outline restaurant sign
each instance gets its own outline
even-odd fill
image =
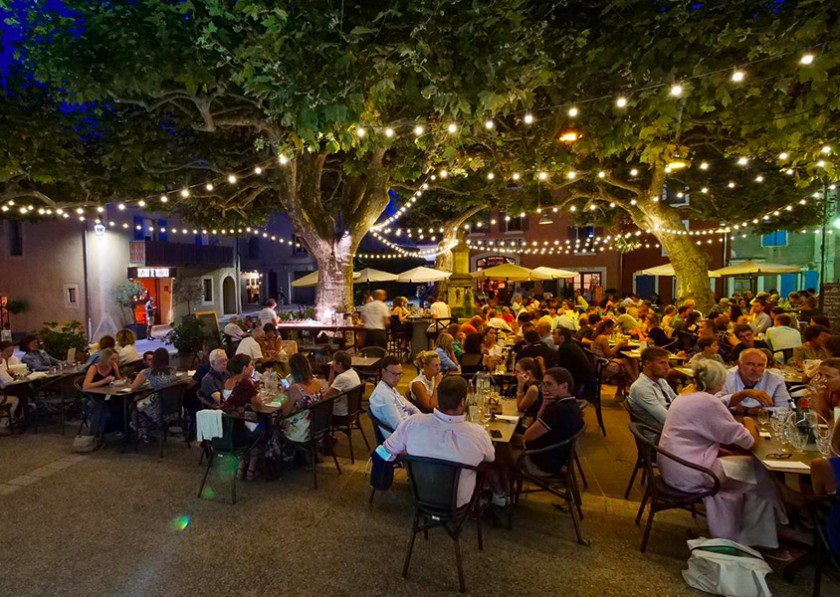
[[[172,278],[176,277],[176,268],[160,267],[128,267],[128,278]]]

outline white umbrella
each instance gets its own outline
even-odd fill
[[[385,282],[396,281],[399,277],[395,274],[370,268],[366,268],[354,274],[354,283]]]
[[[541,274],[519,265],[507,263],[470,273],[475,278],[481,280],[489,279],[494,280],[519,281],[542,280],[551,279],[551,276]]]
[[[672,263],[668,263],[662,265],[644,269],[635,272],[636,275],[651,276],[675,276],[675,272]],[[708,277],[713,278],[719,277],[719,275],[713,271],[708,272]]]
[[[799,273],[801,269],[800,267],[762,262],[753,260],[750,260],[739,263],[730,265],[726,267],[710,272],[710,275],[723,276],[746,275],[767,275],[791,273]]]
[[[293,288],[314,287],[318,285],[319,281],[319,271],[316,270],[292,282],[291,285]],[[360,274],[356,272],[353,273],[354,282],[358,278]]]
[[[533,272],[538,275],[549,276],[550,279],[564,279],[578,276],[579,272],[542,266],[532,269]]]
[[[445,272],[426,267],[421,266],[409,270],[398,275],[398,281],[412,283],[422,283],[437,282],[448,278],[453,274],[450,272]]]

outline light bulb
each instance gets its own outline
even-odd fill
[[[168,201],[168,199],[166,195],[161,195],[160,199],[161,203],[167,203]]]
[[[568,110],[568,115],[571,117],[576,117],[579,113],[579,111],[577,107],[573,106]]]
[[[440,171],[439,174],[441,178],[447,178],[448,174],[448,170],[444,169]]]
[[[256,175],[260,175],[263,171],[261,167],[257,166],[256,168],[255,166],[254,172]]]
[[[126,207],[124,203],[119,203],[117,207],[118,207],[118,210],[123,211],[127,208]]]
[[[575,179],[577,175],[575,171],[569,171],[567,174],[567,178],[571,180]]]
[[[493,129],[494,127],[494,123],[492,120],[489,120],[485,121],[484,125],[487,130]]]
[[[205,187],[207,191],[211,191],[214,189],[214,185],[211,183],[207,183]]]
[[[458,128],[457,124],[453,123],[450,123],[447,127],[447,131],[451,134],[453,134],[457,132]]]
[[[742,156],[737,160],[737,164],[741,166],[746,166],[750,160],[746,157]]]
[[[533,123],[534,121],[534,117],[531,113],[527,113],[524,117],[523,122],[524,120],[524,123],[529,125]]]
[[[764,181],[764,177],[760,175],[758,175],[755,179],[755,181],[760,183]]]
[[[831,147],[827,145],[826,145],[821,148],[821,152],[824,154],[829,154],[831,151]]]
[[[424,132],[425,130],[423,126],[419,125],[418,125],[414,128],[414,132],[416,136],[421,136]]]
[[[521,176],[518,172],[514,172],[512,175],[512,180],[517,181],[515,180],[519,180]]]
[[[779,159],[784,160],[788,159],[789,155],[787,152],[783,152],[778,155]]]
[[[727,188],[735,188],[735,183],[730,181],[727,186],[729,187]]]
[[[622,96],[622,97],[617,98],[616,102],[616,106],[619,108],[623,108],[627,106],[628,101],[627,98]]]
[[[701,163],[699,166],[701,170],[707,170],[709,167],[709,165],[706,161],[702,162]]]
[[[237,177],[234,175],[232,174],[227,177],[227,181],[231,184],[235,184],[237,181]]]
[[[495,177],[494,173],[492,172],[491,172],[487,174],[487,179],[489,180],[493,180]]]
[[[630,170],[630,175],[634,177],[638,175],[638,170],[635,168],[634,168]]]
[[[602,179],[605,178],[606,174],[606,172],[604,171],[600,171],[597,176]]]
[[[675,84],[671,86],[670,91],[670,95],[677,97],[681,96],[683,92],[683,88],[680,84]]]
[[[800,60],[800,64],[805,65],[809,65],[813,63],[814,59],[814,55],[810,53],[806,53],[801,56]]]
[[[281,165],[285,165],[288,163],[289,159],[284,155],[280,155],[278,159],[279,164]]]
[[[183,189],[180,193],[181,196],[185,198],[190,196],[188,195],[190,194],[188,189]]]
[[[547,173],[542,171],[538,173],[538,179],[542,181],[546,180],[548,177]]]
[[[394,135],[395,134],[393,128],[389,127],[387,128],[386,128],[384,132],[386,137],[388,138],[392,138]]]
[[[732,74],[730,79],[734,82],[741,82],[745,79],[745,75],[744,71],[740,70],[735,70]]]

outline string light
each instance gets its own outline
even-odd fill
[[[457,124],[453,123],[450,123],[447,128],[448,133],[453,134],[457,132],[458,128]]]
[[[683,89],[682,85],[678,84],[675,84],[671,86],[670,91],[670,95],[676,97],[680,97],[683,93]]]
[[[616,99],[616,106],[619,108],[623,108],[627,106],[628,101],[626,97],[621,96]]]
[[[388,138],[392,138],[393,137],[395,133],[393,128],[389,127],[387,127],[384,132],[386,137]]]
[[[530,125],[534,123],[535,120],[533,115],[530,113],[526,113],[523,119],[523,120],[526,125]]]
[[[736,70],[732,73],[731,78],[732,82],[741,82],[745,79],[745,75],[744,71],[740,70]]]
[[[801,56],[799,63],[803,65],[809,65],[813,63],[815,56],[811,53],[806,53]]]

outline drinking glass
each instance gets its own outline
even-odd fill
[[[789,427],[788,440],[795,451],[800,452],[804,451],[807,441],[807,435],[800,432],[796,426],[793,425]]]
[[[818,450],[823,458],[829,458],[832,454],[830,443],[830,437],[824,437],[818,434],[816,437],[816,445]]]
[[[766,409],[761,409],[758,414],[758,422],[762,429],[766,428],[770,420],[770,412]]]

